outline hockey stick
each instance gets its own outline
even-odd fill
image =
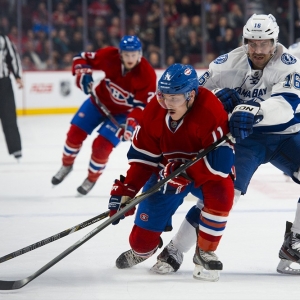
[[[98,106],[101,110],[109,119],[117,128],[124,128],[124,126],[120,125],[116,119],[113,116],[107,108],[99,99],[93,92],[90,88],[89,94],[95,99],[95,100]]]
[[[88,220],[81,223],[54,235],[51,236],[38,242],[32,244],[23,248],[8,254],[2,257],[0,257],[0,263],[2,263],[34,250],[39,248],[48,244],[64,237],[82,229],[95,223],[109,216],[109,210],[105,212]]]
[[[142,201],[159,190],[164,184],[186,170],[189,167],[201,159],[216,148],[225,142],[232,138],[230,133],[229,133],[198,154],[196,157],[184,164],[169,175],[157,183],[151,188],[145,192],[135,197],[123,208],[115,214],[98,226],[91,231],[82,238],[68,248],[45,265],[33,274],[25,278],[20,280],[10,281],[6,281],[0,280],[0,290],[13,290],[21,288],[42,274],[72,252],[85,243],[94,236],[118,219],[124,214],[134,207]]]

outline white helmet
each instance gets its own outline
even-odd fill
[[[267,15],[261,14],[262,15],[253,14],[249,19],[243,29],[243,39],[273,39],[275,45],[278,40],[279,28],[277,24],[275,17],[271,14]]]
[[[249,52],[248,51],[248,40],[254,39],[257,40],[273,39],[273,45],[271,50],[271,54],[275,53],[278,40],[279,28],[276,21],[275,17],[271,14],[267,15],[261,14],[262,15],[253,14],[249,19],[243,29],[243,44],[245,53]]]

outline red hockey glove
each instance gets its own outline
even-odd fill
[[[124,141],[128,141],[132,140],[133,134],[135,129],[138,124],[136,120],[133,118],[128,118],[126,121],[125,129],[124,131],[123,138],[122,138]]]
[[[170,194],[177,194],[183,191],[187,185],[191,183],[192,179],[189,179],[185,173],[182,173],[186,175],[181,175],[181,174],[177,176],[164,185],[161,190],[163,193]],[[177,161],[173,161],[175,162],[169,162],[166,166],[160,173],[160,174],[162,178],[166,178],[168,176],[182,165],[182,163]]]
[[[92,70],[90,66],[88,65],[82,65],[80,64],[75,66],[75,70],[76,82],[77,87],[81,89],[85,94],[89,94],[92,89],[93,80],[92,75]]]
[[[118,211],[126,205],[126,202],[135,197],[135,196],[137,192],[133,186],[127,185],[123,183],[125,181],[125,177],[121,175],[119,180],[116,179],[115,182],[112,187],[108,207],[110,210],[110,217],[117,213]],[[134,207],[124,214],[121,218],[117,220],[112,223],[114,225],[118,224],[120,220],[125,218],[125,216],[133,215],[135,211],[136,208]]]

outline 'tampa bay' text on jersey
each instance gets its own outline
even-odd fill
[[[244,103],[250,104],[259,101],[263,115],[263,120],[254,126],[254,132],[260,132],[285,134],[294,133],[300,131],[300,61],[290,53],[282,44],[278,43],[276,52],[275,53],[263,70],[252,70],[251,63],[246,54],[242,46],[224,55],[222,55],[209,64],[209,69],[199,79],[200,84],[211,90],[218,88],[231,88],[236,90],[239,94]]]

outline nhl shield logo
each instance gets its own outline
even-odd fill
[[[61,81],[60,84],[60,94],[65,97],[69,95],[71,91],[70,84],[70,82],[68,81]]]

